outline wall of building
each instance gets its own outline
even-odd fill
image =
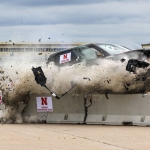
[[[145,49],[150,49],[150,44],[149,43],[147,44],[141,44],[142,48]]]
[[[10,57],[15,56],[17,57],[23,55],[25,57],[30,55],[31,58],[31,56],[35,57],[39,57],[39,55],[41,59],[47,59],[49,55],[55,52],[57,52],[66,49],[81,45],[86,43],[75,42],[73,43],[55,42],[51,43],[43,42],[15,42],[15,43],[11,41],[12,42],[0,42],[0,59],[3,60],[8,59]]]
[[[76,46],[81,45],[86,43],[52,43],[40,42],[36,43],[30,42],[17,42],[15,43],[11,42],[0,42],[0,52],[55,52],[70,48]]]

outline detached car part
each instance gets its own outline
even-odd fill
[[[51,95],[58,99],[60,99],[61,98],[74,88],[76,85],[77,84],[74,84],[71,82],[72,87],[67,91],[60,96],[58,96],[54,93],[46,86],[46,82],[47,78],[45,76],[41,67],[37,67],[37,68],[32,67],[32,70],[35,77],[35,82],[36,80],[37,84],[41,84],[39,85],[43,86],[50,91]]]
[[[141,61],[134,59],[130,59],[128,62],[127,67],[126,65],[126,69],[127,71],[135,73],[136,72],[136,68],[145,68],[149,66],[149,63],[142,61]]]

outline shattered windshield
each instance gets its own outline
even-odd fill
[[[96,52],[97,51],[91,48],[89,48],[85,46],[79,46],[81,47],[77,47],[72,49],[74,53],[75,53],[79,60],[87,60],[96,59],[97,57]]]
[[[110,44],[97,44],[97,46],[98,46],[112,55],[122,53],[129,51],[131,50],[129,49],[128,49],[122,46]]]

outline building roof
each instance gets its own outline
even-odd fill
[[[142,48],[148,49],[147,48],[149,49],[150,47],[150,43],[146,43],[148,44],[141,44]]]
[[[87,44],[87,42],[0,42],[0,45],[15,45],[13,44],[18,45],[76,45]]]

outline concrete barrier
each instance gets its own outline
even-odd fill
[[[84,121],[85,112],[84,111],[84,99],[83,95],[75,96],[68,94],[59,100],[54,98],[53,99],[53,110],[52,114],[51,112],[48,113],[47,122],[48,123],[83,123]]]
[[[33,94],[29,96],[31,98],[29,102],[25,108],[22,112],[23,116],[37,116],[39,121],[44,121],[48,123],[81,123],[94,124],[117,125],[131,125],[146,126],[150,126],[150,95],[132,94],[119,95],[115,94],[103,95],[105,94],[96,94],[90,95],[85,98],[84,95],[76,95],[68,94],[59,100],[53,97],[52,98],[53,108],[53,112],[37,112],[37,110],[36,97],[40,97],[38,96],[45,97],[51,97],[51,95],[47,94],[35,95]]]
[[[30,100],[23,112],[23,116],[30,116],[37,115],[39,120],[44,120],[48,123],[83,123],[84,121],[85,114],[84,107],[84,96],[82,95],[76,96],[78,95],[74,96],[72,94],[68,94],[59,100],[53,97],[52,98],[53,108],[53,112],[37,112],[36,99],[36,97],[51,97],[51,95],[46,94],[36,95],[32,94],[31,96],[30,94]]]
[[[92,94],[92,104],[88,109],[88,113],[86,121],[87,124],[102,124],[121,125],[126,125],[130,124],[135,125],[140,125],[144,126],[146,125],[150,125],[150,95],[132,94],[126,94],[122,95],[112,94],[108,95],[109,100],[105,95],[98,95],[94,94],[93,96]]]
[[[30,99],[28,103],[22,112],[23,119],[24,118],[25,118],[25,122],[28,122],[29,119],[29,123],[30,122],[29,118],[33,116],[34,116],[38,117],[34,119],[36,120],[37,119],[41,122],[46,122],[48,113],[46,112],[39,112],[41,113],[37,112],[37,110],[36,97],[40,96],[39,95],[31,94],[30,97]],[[26,118],[27,116],[28,118],[27,120]]]

